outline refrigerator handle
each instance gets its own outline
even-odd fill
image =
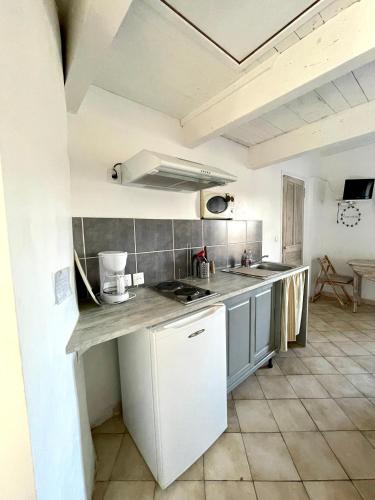
[[[203,310],[200,310],[194,313],[188,315],[156,326],[151,329],[154,331],[160,331],[170,329],[170,328],[177,329],[185,327],[199,320],[206,319],[216,313],[218,309],[225,307],[224,303],[216,303]]]

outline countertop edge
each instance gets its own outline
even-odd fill
[[[286,271],[265,279],[260,279],[248,286],[242,287],[233,291],[215,296],[212,300],[207,300],[187,309],[183,305],[184,309],[173,311],[169,314],[165,315],[163,319],[158,318],[153,321],[148,320],[140,323],[132,328],[116,330],[108,334],[84,341],[80,342],[75,338],[77,334],[76,329],[79,322],[79,318],[76,324],[76,328],[74,329],[66,346],[66,354],[76,353],[81,354],[88,349],[104,342],[118,338],[124,335],[130,334],[143,329],[152,327],[165,321],[172,320],[184,315],[190,311],[196,311],[219,302],[222,302],[236,296],[269,284],[274,283],[295,274],[309,270],[309,266],[299,266],[299,267]],[[245,281],[248,277],[243,276]],[[192,281],[188,279],[183,281]]]

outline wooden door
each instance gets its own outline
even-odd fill
[[[304,202],[305,190],[304,181],[284,175],[283,178],[283,214],[282,237],[282,260],[286,263],[296,265],[302,264],[303,256],[303,230],[304,208]]]

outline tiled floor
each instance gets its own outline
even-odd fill
[[[362,305],[357,314],[341,309],[333,300],[323,299],[310,306],[309,344],[307,348],[295,347],[277,356],[273,369],[263,368],[246,380],[228,396],[228,429],[204,455],[170,487],[163,491],[158,487],[119,417],[114,417],[92,432],[98,457],[95,500],[347,500],[375,500],[375,307]]]

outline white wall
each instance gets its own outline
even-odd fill
[[[91,87],[77,115],[69,114],[69,149],[71,161],[72,193],[73,216],[173,218],[199,218],[199,194],[168,193],[114,185],[106,182],[107,169],[116,163],[127,159],[142,149],[149,149],[173,155],[178,155],[226,169],[240,176],[241,181],[230,185],[227,189],[235,192],[237,205],[236,218],[251,216],[251,203],[247,196],[251,181],[252,173],[245,168],[247,157],[247,149],[225,139],[220,138],[194,149],[190,149],[183,146],[182,130],[177,120],[128,100],[121,98],[96,87]]]
[[[2,178],[0,161],[0,288],[2,292],[0,303],[1,333],[0,368],[0,390],[2,401],[0,408],[0,496],[5,499],[17,499],[32,500],[36,498],[29,430],[28,423],[18,335],[16,314],[10,263]]]
[[[59,306],[54,304],[53,282],[52,277],[55,271],[68,266],[72,269],[72,242],[69,165],[67,150],[67,126],[57,18],[53,0],[20,0],[2,2],[0,9],[0,143],[13,284],[25,387],[37,497],[41,500],[76,500],[89,498],[93,468],[93,453],[87,420],[84,414],[80,423],[77,393],[82,389],[76,385],[76,373],[82,378],[81,367],[76,364],[74,355],[65,355],[65,347],[75,325],[78,314],[74,293]],[[88,487],[84,477],[83,450],[88,474]]]
[[[320,252],[331,256],[339,272],[350,274],[350,267],[346,264],[349,259],[354,258],[375,259],[375,197],[371,200],[357,202],[357,206],[362,213],[362,219],[358,226],[348,228],[341,224],[336,223],[337,204],[336,199],[342,198],[345,179],[359,177],[375,178],[375,143],[330,156],[321,158],[321,177],[327,179],[324,201],[320,206],[320,210],[324,215],[321,220],[317,233],[317,243],[320,248]],[[375,300],[375,283],[363,280],[363,297]]]

